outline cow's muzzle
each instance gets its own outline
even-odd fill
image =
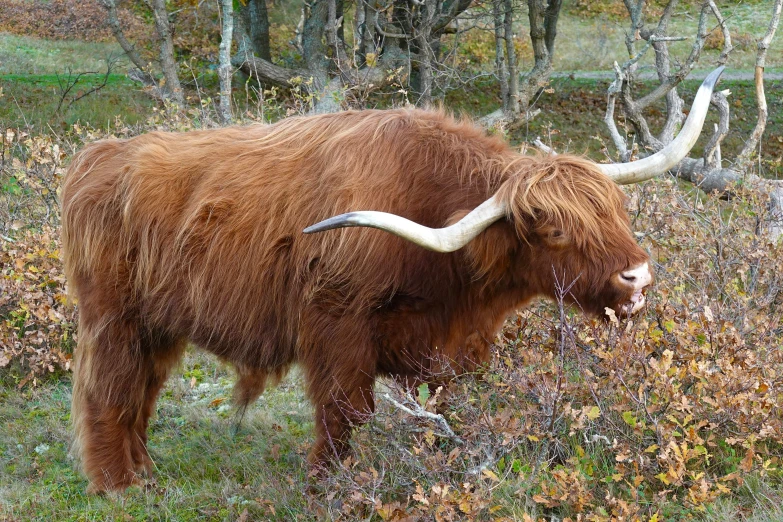
[[[644,293],[645,288],[651,284],[653,278],[649,268],[649,263],[644,263],[633,268],[623,271],[617,275],[617,282],[623,287],[630,287],[631,293],[630,302],[621,305],[622,312],[630,315],[635,313],[645,306],[646,301]]]

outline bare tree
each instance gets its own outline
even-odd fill
[[[115,0],[99,0],[101,4],[107,11],[108,22],[113,34],[122,48],[125,54],[135,67],[128,72],[130,78],[143,84],[154,98],[161,100],[171,100],[181,106],[184,102],[183,92],[179,81],[167,13],[164,0],[145,1],[153,12],[160,46],[160,64],[166,81],[162,86],[153,75],[151,64],[143,59],[134,45],[126,37],[119,19],[117,7]]]
[[[166,4],[166,0],[146,0],[153,12],[160,48],[160,62],[163,72],[168,92],[170,93],[171,100],[180,106],[184,105],[184,94],[179,79],[177,71],[177,64],[174,55],[174,49]]]
[[[269,37],[264,6],[257,4],[255,19],[250,1],[246,12],[240,11],[237,35],[239,51],[233,57],[233,64],[263,84],[280,86],[307,85],[315,99],[314,108],[317,112],[337,110],[341,105],[344,96],[379,88],[402,78],[421,104],[426,106],[435,95],[443,56],[441,41],[444,36],[455,31],[451,24],[470,7],[470,0],[385,0],[377,1],[359,0],[351,6],[342,0],[315,0],[304,5],[297,41],[302,55],[302,66],[288,67],[274,63],[269,56],[264,56]],[[344,28],[346,7],[354,8],[354,42],[346,42]]]
[[[515,12],[520,10],[514,6],[513,0],[494,0],[492,5],[496,47],[496,70],[501,86],[501,108],[493,113],[484,117],[481,122],[490,127],[500,121],[517,123],[529,120],[536,116],[539,111],[531,111],[531,106],[536,94],[548,84],[553,70],[553,57],[559,16],[562,5],[562,0],[527,0],[527,7],[531,42],[534,53],[534,64],[530,71],[520,77],[514,43]]]
[[[632,23],[626,41],[630,58],[622,65],[615,64],[616,79],[609,88],[607,109],[605,120],[621,161],[628,161],[634,153],[634,148],[617,128],[614,114],[618,97],[622,102],[622,114],[634,129],[634,135],[642,149],[657,152],[673,141],[676,130],[684,119],[682,99],[678,95],[677,87],[697,65],[708,34],[709,23],[717,23],[724,36],[724,45],[717,63],[725,64],[732,49],[729,26],[714,0],[703,0],[700,5],[697,29],[689,55],[682,61],[675,60],[670,54],[669,42],[685,40],[686,36],[673,36],[669,34],[669,23],[678,3],[674,0],[668,2],[656,25],[652,26],[645,25],[645,0],[624,0]],[[759,114],[756,126],[730,168],[725,166],[719,146],[729,130],[730,117],[727,91],[713,93],[712,103],[719,111],[720,121],[700,158],[685,157],[671,172],[709,192],[717,191],[726,196],[737,183],[756,188],[769,194],[772,221],[769,227],[770,234],[777,237],[783,234],[783,184],[763,178],[751,172],[750,166],[765,128],[768,115],[763,83],[766,53],[779,23],[783,0],[775,0],[771,5],[771,15],[766,33],[758,43],[755,73],[755,80]],[[634,87],[640,61],[651,48],[653,53],[659,83],[651,92],[639,98],[634,97]],[[654,136],[642,111],[661,98],[665,99],[667,119],[659,134]]]

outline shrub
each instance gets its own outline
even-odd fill
[[[114,39],[107,22],[106,11],[97,0],[52,0],[48,1],[36,0],[0,0],[0,30],[19,35],[58,40],[67,40],[76,39],[90,41],[109,41]],[[149,34],[143,23],[127,9],[121,9],[120,18],[126,35],[135,39],[141,37],[148,38]]]
[[[13,243],[6,242],[0,250],[0,323],[0,368],[15,364],[20,388],[30,381],[33,385],[40,374],[55,372],[58,368],[69,370],[75,339],[75,320],[73,307],[68,305],[65,294],[65,280],[59,258],[59,235],[47,226],[42,232],[28,231]]]

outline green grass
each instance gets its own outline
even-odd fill
[[[121,74],[110,75],[106,86],[78,100],[75,99],[103,82],[103,74],[82,76],[67,94],[68,86],[76,80],[76,74],[63,74],[27,75],[0,75],[0,86],[2,93],[0,100],[0,120],[11,127],[30,126],[39,129],[63,130],[78,122],[98,128],[110,127],[117,116],[130,125],[145,120],[155,103],[150,97],[140,90],[139,86]]]
[[[75,41],[52,41],[0,32],[0,122],[13,127],[32,126],[41,129],[62,130],[77,122],[88,123],[95,127],[104,128],[118,116],[129,125],[146,118],[155,102],[140,90],[140,86],[126,78],[124,72],[128,64],[118,44]],[[72,100],[102,82],[109,60],[114,60],[113,72],[104,88],[77,101]],[[96,73],[83,75],[65,98],[59,110],[58,106],[68,86],[81,73]]]
[[[106,70],[106,60],[112,58],[122,59],[117,65],[128,64],[120,46],[114,42],[106,43],[96,43],[73,40],[65,41],[53,41],[27,36],[14,35],[0,32],[0,75],[13,74],[34,75],[61,74],[69,68],[75,72],[80,71],[93,71],[102,72]]]
[[[737,520],[737,513],[743,513],[745,522],[783,522],[783,491],[778,487],[772,486],[766,481],[755,475],[748,477],[744,485],[730,498],[720,499],[706,509],[704,520],[708,522],[733,522]]]
[[[68,454],[69,440],[70,378],[51,379],[37,388],[18,391],[8,378],[0,391],[0,438],[3,442],[0,470],[0,520],[235,520],[246,508],[253,519],[291,520],[303,512],[306,502],[303,486],[307,484],[305,458],[312,436],[311,408],[305,400],[299,378],[295,372],[281,386],[268,391],[247,412],[237,434],[233,435],[234,409],[229,406],[232,380],[226,369],[202,353],[189,353],[183,365],[170,379],[158,403],[157,414],[151,424],[149,448],[156,467],[156,483],[146,490],[132,489],[122,497],[89,497],[84,494],[87,483]]]

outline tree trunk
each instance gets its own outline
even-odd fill
[[[181,107],[184,106],[184,94],[178,77],[177,66],[174,54],[174,50],[166,5],[165,0],[152,0],[152,5],[155,22],[156,31],[158,35],[160,47],[160,60],[166,84],[166,90],[170,95],[172,101]]]
[[[329,0],[313,0],[309,5],[309,13],[306,13],[304,24],[302,42],[304,60],[310,75],[313,79],[315,92],[322,92],[329,81],[328,76],[328,71],[330,63],[328,56],[328,49],[324,42],[324,34],[328,20]]]
[[[737,159],[738,165],[744,168],[748,168],[758,145],[759,141],[765,130],[768,113],[763,81],[763,77],[766,59],[766,54],[778,26],[783,8],[783,1],[776,0],[768,29],[765,35],[757,44],[758,49],[755,70],[755,78],[756,94],[758,106],[758,115],[757,124],[739,155]]]
[[[248,47],[255,56],[271,62],[269,25],[267,8],[265,0],[245,0],[247,1],[238,3],[237,18],[237,25],[241,25],[246,33]],[[238,31],[237,26],[234,31]]]
[[[149,93],[156,99],[162,101],[167,98],[167,93],[160,89],[155,78],[148,70],[148,64],[141,57],[136,50],[134,45],[126,39],[119,20],[115,0],[101,0],[101,3],[107,11],[108,23],[116,40],[117,40],[126,55],[136,69],[129,72],[129,77],[134,80],[140,82],[147,88]]]
[[[219,112],[223,124],[229,124],[233,121],[231,105],[232,72],[231,57],[231,50],[233,27],[234,23],[233,18],[233,0],[221,0],[222,10],[222,36],[219,51],[219,64],[218,73],[220,84],[220,97]]]
[[[496,59],[496,72],[500,86],[501,98],[501,105],[504,111],[510,111],[509,100],[509,83],[508,72],[506,67],[505,50],[504,22],[503,18],[504,0],[493,0],[492,7],[493,13]]]
[[[424,0],[422,5],[419,6],[419,22],[416,30],[416,43],[418,48],[420,85],[419,90],[419,101],[420,105],[427,107],[431,104],[433,92],[433,66],[436,59],[432,44],[432,29],[435,18],[437,0]]]
[[[506,62],[508,70],[509,85],[508,86],[508,109],[516,118],[520,112],[519,87],[519,73],[517,67],[517,62],[516,51],[514,45],[513,18],[513,5],[512,0],[504,0],[504,35],[506,50]]]

